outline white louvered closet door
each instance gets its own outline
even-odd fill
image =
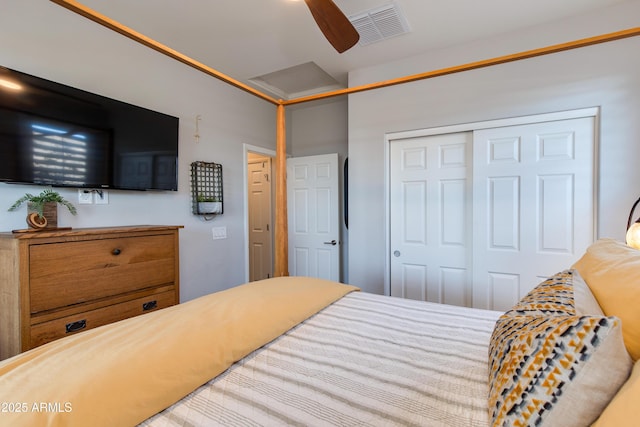
[[[474,306],[505,311],[543,279],[572,265],[594,239],[594,133],[595,118],[589,117],[474,131],[473,196],[474,237],[473,252],[473,286]]]

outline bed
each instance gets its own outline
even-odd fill
[[[320,425],[486,426],[488,422],[486,403],[488,373],[486,360],[487,344],[494,324],[500,313],[423,303],[353,291],[259,350],[250,354],[216,379],[208,383],[169,409],[145,422],[144,426],[197,425],[243,426],[256,425]]]
[[[172,307],[61,339],[0,362],[0,425],[159,426],[388,426],[591,425],[634,425],[640,373],[634,366],[640,352],[640,333],[621,324],[639,324],[636,306],[628,309],[630,297],[638,294],[633,285],[640,282],[640,255],[615,241],[597,241],[576,265],[542,282],[507,313],[413,301],[365,293],[354,287],[318,279],[285,277],[247,284]],[[613,309],[623,300],[627,309]],[[612,276],[617,282],[612,293]]]

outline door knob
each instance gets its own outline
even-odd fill
[[[393,253],[393,254],[395,257],[399,257],[401,254],[401,252],[397,250],[396,249]]]
[[[325,245],[330,245],[334,246],[338,243],[337,242],[336,240],[332,240],[328,242],[324,242]]]

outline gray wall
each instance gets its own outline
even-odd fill
[[[134,192],[110,191],[108,205],[77,205],[79,213],[75,218],[63,210],[59,210],[59,225],[75,227],[150,224],[185,225],[180,233],[181,297],[183,301],[214,291],[227,288],[245,282],[245,267],[243,143],[275,150],[275,107],[268,103],[175,61],[48,1],[37,0],[3,1],[0,17],[0,65],[169,114],[180,118],[179,148],[179,190],[175,192]],[[223,215],[205,223],[190,213],[189,184],[189,164],[194,160],[212,161],[223,164],[225,205]],[[18,212],[7,212],[6,208],[26,192],[39,192],[41,187],[0,184],[0,231],[25,228],[26,207]],[[210,229],[215,226],[227,226],[228,239],[213,241]],[[60,190],[69,201],[77,202],[77,190]],[[194,141],[196,115],[201,115],[199,144]]]
[[[348,134],[348,101],[346,96],[295,105],[287,107],[290,111],[291,128],[288,135],[288,142],[291,142],[291,155],[295,157],[334,153],[338,153],[340,158],[344,159],[349,151],[347,142]]]
[[[349,282],[371,292],[383,293],[385,256],[384,137],[386,133],[590,107],[601,107],[599,169],[598,236],[623,239],[628,211],[640,192],[633,184],[640,181],[640,168],[636,165],[640,155],[640,61],[640,36],[589,47],[492,67],[356,94],[349,96],[349,198],[350,222]],[[631,1],[595,13],[461,46],[449,48],[384,66],[354,71],[350,75],[350,86],[354,86],[461,64],[637,26],[637,18],[640,14],[640,1]]]
[[[346,96],[295,105],[288,107],[288,120],[291,124],[288,134],[288,145],[291,150],[292,157],[311,156],[315,155],[337,153],[339,158],[340,186],[341,195],[340,200],[341,235],[340,242],[341,268],[341,282],[349,283],[348,269],[349,231],[344,222],[344,195],[342,191],[344,181],[343,170],[348,151],[348,101]]]
[[[111,192],[109,206],[81,205],[76,218],[60,210],[60,226],[83,227],[140,224],[177,224],[186,226],[181,232],[181,270],[182,300],[243,283],[245,270],[243,143],[275,150],[275,107],[142,46],[50,2],[27,0],[4,2],[0,16],[0,64],[15,69],[180,117],[179,191],[170,193],[143,193]],[[602,106],[600,169],[599,235],[622,239],[628,209],[639,193],[629,183],[639,182],[640,172],[632,162],[640,155],[640,104],[638,39],[629,39],[603,45],[350,96],[348,108],[345,99],[287,109],[287,127],[290,152],[297,156],[336,152],[350,159],[350,224],[349,267],[343,278],[369,291],[382,293],[384,256],[383,189],[384,133],[593,106]],[[599,13],[442,50],[384,66],[354,71],[349,75],[352,86],[450,66],[635,26],[640,12],[640,1],[631,1]],[[195,160],[216,161],[224,165],[225,215],[205,223],[190,214],[188,165]],[[23,194],[40,190],[36,187],[0,184],[0,231],[23,228],[25,212],[9,213],[3,209]],[[212,226],[227,226],[229,238],[225,240],[211,240]],[[202,115],[200,126],[201,142],[197,145],[193,140],[195,115]],[[76,201],[76,191],[62,190],[64,197]],[[349,136],[348,154],[342,139]]]

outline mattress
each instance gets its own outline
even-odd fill
[[[235,363],[231,367],[178,402],[140,424],[144,426],[274,426],[289,425],[312,426],[353,426],[364,425],[387,426],[485,426],[489,424],[487,403],[488,389],[488,345],[495,322],[502,313],[498,312],[428,303],[353,291],[271,342]]]

